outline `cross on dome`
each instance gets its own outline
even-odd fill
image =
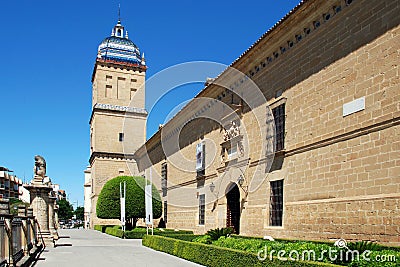
[[[128,34],[127,30],[124,36],[124,27],[121,23],[120,10],[120,6],[119,4],[118,13],[118,19],[117,23],[114,27],[112,31],[111,37],[112,36],[123,38],[127,38],[128,40]]]

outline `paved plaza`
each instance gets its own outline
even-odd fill
[[[74,266],[93,266],[97,267],[106,266],[150,266],[155,267],[160,266],[172,266],[176,267],[183,266],[202,266],[185,260],[160,252],[142,246],[141,240],[127,240],[118,238],[92,230],[77,229],[65,230],[60,230],[60,237],[55,248],[52,246],[47,247],[40,257],[35,266],[42,267],[49,266],[53,267]]]

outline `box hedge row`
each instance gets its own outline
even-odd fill
[[[256,254],[248,252],[226,248],[185,241],[172,238],[154,235],[154,236],[145,235],[143,238],[142,244],[153,249],[160,251],[194,262],[211,267],[251,266],[258,266],[256,267],[266,266],[270,267],[277,266],[311,267],[311,266],[326,267],[339,266],[326,263],[303,261],[281,261],[277,259],[261,261],[258,259]]]
[[[99,232],[105,233],[107,228],[111,228],[115,226],[113,225],[94,225],[94,230],[101,231]]]
[[[125,237],[124,236],[124,232],[123,230],[111,227],[107,227],[105,231],[106,235],[107,234],[121,238]]]
[[[182,240],[191,241],[198,236],[196,235],[194,235],[193,232],[189,231],[175,232],[162,232],[158,231],[153,233],[155,234],[153,235],[165,236]],[[126,231],[125,234],[125,238],[128,239],[142,239],[146,234],[146,232],[140,232],[130,231]]]
[[[117,237],[129,239],[142,239],[146,234],[146,228],[139,227],[134,229],[130,231],[125,231],[125,233],[122,231],[121,226],[115,225],[116,226],[110,225],[95,225],[93,229],[104,233],[109,234]],[[193,231],[186,230],[182,230],[176,231],[173,229],[163,229],[163,231],[158,229],[154,229],[154,235],[160,235],[187,241],[191,241],[198,236],[193,234]],[[150,229],[149,232],[150,234]]]

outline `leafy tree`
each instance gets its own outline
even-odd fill
[[[74,212],[75,216],[76,214],[76,219],[81,220],[83,221],[84,219],[84,207],[77,207],[75,211]]]
[[[139,176],[135,177],[129,176],[118,176],[108,181],[102,189],[98,198],[96,209],[97,215],[99,218],[108,219],[120,219],[120,183],[126,181],[126,209],[127,229],[135,228],[137,220],[140,218],[145,218],[145,194],[144,190],[146,181],[145,178]],[[152,196],[153,218],[157,218],[161,217],[162,211],[162,206],[160,194],[154,185],[152,185]]]
[[[68,220],[72,218],[73,214],[73,207],[66,199],[62,199],[60,200],[59,200],[57,204],[58,204],[59,208],[58,214],[60,219],[63,220]]]
[[[17,215],[18,213],[18,207],[19,205],[23,205],[27,208],[31,205],[28,203],[23,202],[23,201],[16,198],[10,198],[9,202],[10,204],[10,213],[13,215]]]

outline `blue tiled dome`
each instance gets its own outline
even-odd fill
[[[134,64],[145,65],[144,58],[141,56],[139,48],[130,40],[128,38],[128,32],[124,33],[124,29],[119,20],[117,24],[114,28],[110,37],[105,38],[101,43],[98,48],[98,58],[100,59]]]

